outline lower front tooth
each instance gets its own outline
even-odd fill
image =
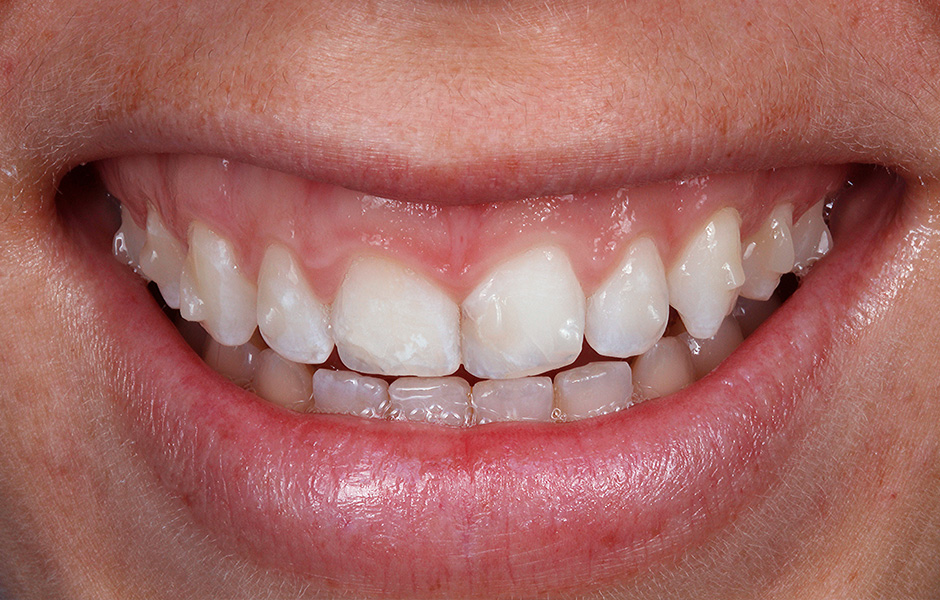
[[[793,238],[795,257],[795,263],[793,272],[802,277],[807,273],[814,263],[824,256],[831,250],[833,243],[832,237],[824,218],[825,201],[820,201],[804,213],[796,222],[793,227]]]
[[[591,363],[585,366],[564,371],[556,375],[554,381],[555,403],[563,418],[567,420],[582,419],[618,411],[631,405],[633,391],[631,367],[625,362],[608,361]]]
[[[530,250],[501,264],[462,303],[462,330],[463,361],[466,370],[477,377],[496,379],[519,377],[538,373],[570,364],[581,353],[585,318],[585,297],[565,252],[555,247],[545,247]]]
[[[725,318],[717,333],[711,338],[701,340],[691,337],[686,332],[679,336],[687,345],[690,352],[696,379],[701,378],[715,368],[737,348],[744,339],[739,325],[734,317],[730,316]]]
[[[457,306],[445,293],[425,278],[395,262],[375,257],[358,259],[350,266],[333,305],[332,326],[335,343],[343,363],[349,368],[364,372],[391,375],[443,376],[455,372],[460,363],[459,333],[459,315]]]
[[[741,262],[740,217],[734,208],[726,208],[715,213],[707,224],[696,233],[668,274],[669,295],[671,304],[681,316],[687,330],[694,337],[705,339],[713,336],[720,326],[725,316],[730,313],[738,293],[738,289],[744,282],[744,272]]]
[[[256,306],[257,292],[254,284],[243,275],[237,264],[232,244],[201,223],[194,223],[190,233],[189,251],[182,270],[180,292],[182,316],[188,320],[202,321],[210,335],[224,345],[235,346],[247,342],[255,331],[257,321]]]
[[[253,378],[261,350],[250,342],[237,346],[225,346],[210,337],[206,339],[203,358],[207,365],[238,385],[245,386],[249,384]]]
[[[162,297],[169,307],[176,309],[180,308],[180,277],[185,257],[185,252],[182,245],[166,227],[157,211],[151,207],[148,212],[147,221],[147,239],[141,251],[140,270],[145,276],[158,284]]]
[[[470,385],[462,378],[456,377],[430,378],[400,377],[389,386],[390,418],[455,426],[469,425],[470,420]]]
[[[388,384],[382,379],[365,376],[349,371],[335,371],[321,368],[314,373],[312,383],[314,403],[313,410],[320,413],[344,414],[370,418],[385,418],[389,410],[389,401]]]
[[[257,320],[261,334],[269,346],[286,359],[300,363],[315,364],[324,362],[332,352],[333,342],[329,329],[329,316],[327,307],[316,298],[301,270],[289,250],[280,245],[273,245],[266,250],[259,272],[258,285]]]
[[[252,383],[252,387],[257,395],[271,402],[295,411],[302,412],[309,408],[312,394],[312,384],[310,372],[305,366],[286,360],[271,349],[265,349],[260,354]]]
[[[121,262],[132,267],[136,270],[139,265],[140,253],[146,239],[146,232],[136,224],[131,214],[125,207],[121,205],[121,226],[115,234],[113,240],[113,253]]]
[[[553,390],[551,378],[545,377],[527,377],[508,380],[486,380],[476,383],[472,389],[472,401],[474,421],[479,424],[500,421],[551,421],[553,409]]]
[[[633,375],[634,385],[640,395],[650,399],[668,395],[678,391],[686,387],[694,381],[694,369],[688,347],[675,337],[664,337],[652,348],[637,359],[633,366]]]

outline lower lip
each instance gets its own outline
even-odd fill
[[[682,392],[603,417],[569,424],[499,424],[461,429],[323,415],[299,415],[262,401],[213,373],[186,345],[140,284],[99,247],[90,259],[107,292],[98,299],[114,341],[126,350],[125,388],[141,392],[116,409],[129,417],[129,433],[163,484],[220,545],[256,563],[288,570],[342,589],[380,590],[389,595],[458,595],[505,589],[521,595],[569,589],[587,583],[598,586],[647,568],[711,538],[767,492],[812,424],[825,410],[824,394],[810,384],[849,326],[845,315],[858,308],[877,261],[862,261],[860,249],[888,254],[893,249],[885,236],[897,205],[883,200],[901,187],[890,183],[868,194],[865,216],[839,225],[853,234],[837,236],[837,247],[779,311],[716,371]],[[151,337],[142,345],[139,331],[148,331]]]

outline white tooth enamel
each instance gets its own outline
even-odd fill
[[[329,312],[327,307],[317,299],[290,251],[279,245],[273,245],[267,249],[259,271],[258,284],[257,319],[260,331],[267,344],[283,357],[294,362],[310,364],[322,363],[329,357],[334,345],[329,328]]]
[[[205,342],[205,347],[203,351],[203,359],[210,368],[226,377],[238,385],[245,386],[249,384],[253,378],[261,350],[251,342],[237,346],[225,346],[208,336]]]
[[[388,384],[382,379],[365,376],[349,371],[335,371],[321,368],[315,372],[312,379],[314,403],[314,411],[322,413],[346,414],[364,417],[383,418],[388,414],[389,406]]]
[[[587,304],[585,336],[592,348],[602,355],[623,358],[640,354],[649,349],[663,334],[668,320],[669,310],[669,297],[664,267],[654,242],[649,238],[644,237],[634,242],[616,271],[607,279],[589,299]]]
[[[235,346],[247,342],[254,332],[257,320],[256,307],[257,292],[255,285],[242,274],[235,259],[233,245],[200,223],[194,223],[190,231],[189,252],[184,263],[180,279],[181,314],[188,320],[201,321],[211,336],[224,345]]]
[[[257,365],[252,383],[252,387],[257,395],[271,402],[295,411],[304,412],[310,408],[312,393],[312,380],[310,372],[306,366],[286,360],[270,348],[262,351],[257,361]]]
[[[125,207],[121,205],[121,226],[114,235],[112,249],[115,256],[123,263],[137,269],[139,265],[140,253],[146,239],[146,231],[137,225],[130,213]]]
[[[693,337],[708,338],[715,334],[725,316],[730,313],[737,296],[737,290],[744,282],[744,272],[741,264],[740,217],[734,208],[724,208],[715,213],[705,225],[696,232],[668,273],[667,277],[670,301],[681,316],[687,330]]]
[[[783,304],[778,297],[773,297],[766,301],[759,301],[743,298],[739,298],[732,314],[737,321],[745,338],[749,336]]]
[[[646,353],[637,358],[633,366],[633,376],[634,386],[639,394],[646,398],[655,398],[668,395],[683,389],[694,381],[694,369],[688,347],[675,337],[664,337]]]
[[[551,378],[546,377],[528,377],[508,380],[486,380],[476,383],[472,389],[472,400],[474,420],[478,425],[496,421],[551,421],[553,409],[553,390]]]
[[[427,279],[395,262],[377,257],[366,257],[355,261],[348,270],[333,305],[332,328],[339,355],[346,366],[357,371],[387,375],[442,376],[451,374],[458,368],[460,360],[458,308],[448,295]]]
[[[456,377],[430,378],[400,377],[389,386],[390,418],[455,426],[469,425],[470,420],[470,385],[462,378]]]
[[[466,370],[477,377],[499,379],[525,376],[564,366],[574,361],[581,352],[585,319],[585,299],[578,280],[565,253],[556,247],[543,247],[530,250],[498,266],[462,303],[462,326],[463,360]]]
[[[576,420],[614,412],[627,407],[631,404],[633,389],[631,367],[625,362],[593,362],[587,365],[558,373],[554,380],[555,404],[561,413],[561,417],[567,420]]]
[[[770,298],[777,286],[781,275],[789,272],[793,269],[795,257],[793,239],[791,232],[793,207],[787,204],[776,207],[754,235],[744,242],[742,263],[745,275],[745,281],[740,290],[740,295],[750,299],[765,300]]]
[[[678,336],[689,348],[696,379],[703,377],[717,366],[735,350],[743,340],[741,329],[734,317],[730,316],[725,318],[717,333],[711,338],[700,340],[692,337],[685,333]]]
[[[164,301],[172,308],[180,308],[180,277],[185,257],[185,251],[182,245],[166,227],[157,211],[152,206],[148,211],[146,241],[141,249],[140,260],[140,270],[148,278],[157,283]]]
[[[823,213],[825,202],[820,201],[804,213],[793,226],[793,239],[795,255],[795,265],[793,270],[797,275],[802,276],[806,274],[815,262],[824,256],[831,250],[833,242],[832,236],[824,220]]]

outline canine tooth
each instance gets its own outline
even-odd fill
[[[256,307],[257,292],[255,285],[242,274],[236,262],[232,244],[197,221],[192,227],[190,233],[189,251],[183,266],[180,281],[181,314],[188,320],[202,321],[210,335],[224,345],[235,346],[247,342],[253,334],[257,322]]]
[[[522,377],[570,364],[581,353],[585,318],[585,298],[566,254],[555,246],[532,249],[501,264],[465,299],[462,305],[462,326],[463,362],[468,372],[479,377],[496,379]]]
[[[732,313],[738,323],[745,338],[749,336],[783,304],[778,297],[772,297],[766,301],[760,301],[743,298],[739,298],[737,303]]]
[[[292,410],[303,412],[309,408],[312,392],[312,381],[310,373],[305,366],[285,359],[269,348],[260,352],[252,382],[252,386],[256,394],[271,402]]]
[[[608,361],[593,363],[558,373],[554,379],[555,403],[565,419],[574,420],[605,414],[623,409],[631,404],[633,390],[631,368],[626,362]]]
[[[745,281],[740,290],[740,295],[750,299],[765,300],[770,298],[778,284],[781,275],[790,272],[793,268],[795,260],[793,237],[791,233],[793,207],[787,204],[776,207],[754,235],[744,242],[743,259],[743,267],[745,275]]]
[[[832,248],[833,240],[829,229],[824,220],[823,213],[825,202],[820,201],[804,213],[796,222],[793,227],[793,239],[795,255],[795,263],[793,271],[800,276],[804,276],[815,262],[827,254]]]
[[[382,418],[388,414],[389,406],[388,384],[382,379],[365,376],[349,371],[336,371],[320,368],[314,374],[312,380],[314,403],[314,411],[322,413],[347,414],[363,417]]]
[[[333,305],[332,326],[335,342],[344,365],[357,371],[387,375],[441,376],[451,374],[458,368],[460,360],[458,308],[448,295],[427,279],[396,262],[376,257],[367,257],[355,261],[348,270]]]
[[[249,384],[253,378],[261,350],[250,342],[237,346],[225,346],[208,336],[205,343],[205,348],[203,352],[203,359],[210,368],[226,377],[238,385],[245,386]]]
[[[528,377],[508,380],[486,380],[476,383],[472,389],[472,402],[474,419],[478,425],[496,421],[551,421],[553,409],[553,391],[552,382],[549,377]]]
[[[664,268],[654,242],[644,237],[633,243],[618,268],[598,289],[589,299],[587,304],[585,336],[592,348],[602,355],[623,358],[640,354],[649,349],[664,334],[669,314],[669,296]]]
[[[122,262],[132,267],[136,270],[139,265],[140,253],[146,239],[146,233],[143,228],[137,225],[128,209],[121,205],[121,225],[114,236],[112,248],[115,256]]]
[[[685,334],[679,336],[687,345],[689,349],[696,379],[701,378],[715,368],[737,348],[744,339],[739,325],[734,317],[730,316],[725,318],[717,333],[711,338],[700,340]]]
[[[430,378],[400,377],[389,386],[390,412],[391,418],[455,426],[467,425],[470,421],[470,385],[462,378],[456,377]]]
[[[182,245],[166,227],[157,211],[152,206],[148,211],[146,227],[147,232],[146,241],[141,249],[140,260],[140,270],[148,278],[157,283],[164,300],[171,308],[180,308],[180,277],[185,256],[185,252]]]
[[[633,365],[633,374],[634,386],[641,395],[646,398],[655,398],[668,395],[683,389],[694,381],[694,369],[688,347],[675,337],[664,337],[647,352],[640,356]]]
[[[288,249],[279,245],[273,245],[266,250],[259,272],[258,283],[257,320],[261,334],[268,345],[283,357],[293,362],[311,364],[324,362],[332,352],[333,342],[329,329],[329,312],[327,307],[317,299],[296,261]]]
[[[687,330],[693,337],[708,338],[715,334],[725,316],[730,313],[736,299],[738,289],[744,282],[744,273],[741,263],[740,218],[736,210],[730,207],[719,210],[693,237],[667,275],[670,302],[680,314]]]

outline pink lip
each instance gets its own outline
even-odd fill
[[[99,246],[89,260],[102,283],[99,301],[114,339],[126,349],[128,389],[141,391],[116,408],[128,417],[129,434],[164,486],[176,493],[218,543],[255,562],[277,567],[344,589],[351,587],[392,596],[529,595],[604,583],[650,567],[708,540],[756,503],[776,480],[826,402],[815,374],[844,335],[852,335],[848,315],[859,310],[881,252],[887,261],[900,231],[892,218],[898,205],[883,200],[900,194],[896,181],[885,180],[850,200],[866,207],[863,219],[853,211],[836,227],[837,247],[789,301],[720,368],[687,390],[607,417],[563,425],[497,424],[464,430],[319,415],[297,415],[266,403],[215,375],[191,352],[145,290]],[[142,344],[139,330],[150,332]]]

